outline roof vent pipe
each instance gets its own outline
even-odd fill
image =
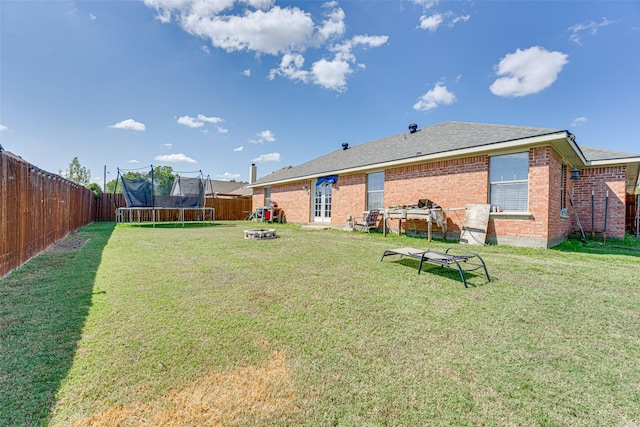
[[[408,126],[410,133],[414,133],[417,132],[418,125],[414,123],[413,123]]]
[[[343,150],[347,150],[349,148],[349,144],[345,142],[341,144],[343,145],[342,146]]]

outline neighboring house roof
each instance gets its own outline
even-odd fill
[[[246,182],[235,182],[215,180],[206,180],[206,194],[233,194],[247,184]]]
[[[581,167],[589,165],[591,160],[596,161],[607,160],[609,165],[614,158],[619,163],[635,162],[636,170],[630,172],[636,180],[638,175],[637,166],[640,162],[640,155],[578,146],[573,135],[566,130],[547,128],[461,122],[451,121],[419,129],[413,133],[409,131],[342,149],[337,150],[297,166],[285,168],[259,179],[248,186],[257,187],[304,179],[311,179],[326,175],[353,172],[393,166],[431,161],[442,158],[461,156],[516,146],[552,143],[569,164]]]
[[[588,161],[607,161],[611,160],[632,159],[638,159],[640,156],[640,154],[636,154],[605,149],[590,147],[580,146],[581,149]]]
[[[228,194],[241,197],[252,196],[253,194],[253,190],[247,186],[249,185],[245,183],[242,184],[244,185]]]

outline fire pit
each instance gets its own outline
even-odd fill
[[[272,239],[278,237],[275,229],[254,229],[252,230],[244,230],[244,238],[247,239],[259,240],[260,239]]]

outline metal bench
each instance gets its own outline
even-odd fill
[[[381,262],[386,256],[397,255],[411,257],[420,261],[418,272],[419,275],[424,262],[440,265],[441,267],[454,268],[458,270],[463,283],[466,288],[468,287],[464,272],[470,272],[482,268],[489,283],[491,280],[483,259],[476,253],[460,249],[448,248],[445,253],[429,250],[421,250],[408,247],[385,250],[381,258]]]

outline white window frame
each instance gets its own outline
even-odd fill
[[[527,212],[529,199],[528,195],[529,185],[529,151],[493,156],[489,156],[489,201],[492,206],[492,210],[500,212]]]
[[[382,210],[384,207],[384,191],[385,171],[378,171],[378,172],[367,173],[366,196],[366,210],[378,209]],[[374,182],[377,188],[373,189],[370,188],[372,179],[381,177],[381,183],[383,185],[379,188],[378,182]]]

